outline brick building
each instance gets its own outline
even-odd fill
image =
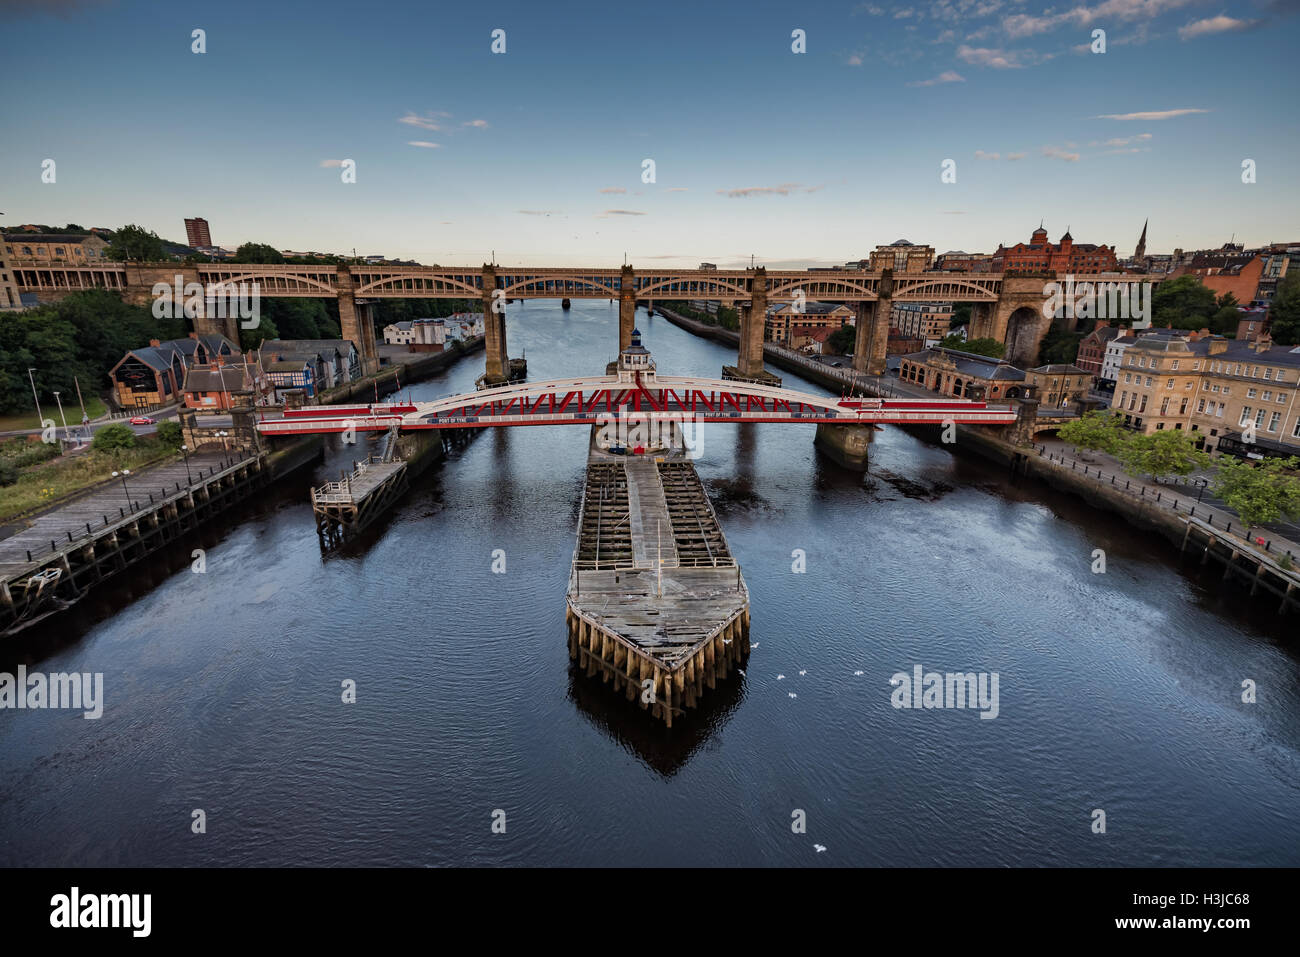
[[[992,255],[990,268],[992,272],[1021,271],[1069,273],[1077,275],[1119,271],[1119,263],[1114,249],[1109,246],[1074,242],[1068,230],[1057,244],[1050,243],[1046,229],[1041,226],[1032,232],[1030,243],[1018,243],[1010,247],[1000,245]]]

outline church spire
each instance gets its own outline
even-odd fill
[[[1141,235],[1136,247],[1134,255],[1134,260],[1142,260],[1145,256],[1147,229],[1149,218],[1143,222],[1144,224]]]

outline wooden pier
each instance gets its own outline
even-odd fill
[[[697,706],[706,689],[712,689],[749,655],[748,589],[691,461],[677,451],[645,456],[614,455],[592,444],[567,598],[567,621],[569,656],[592,677],[596,675],[671,727],[674,716]]]
[[[353,463],[353,472],[340,475],[340,480],[312,489],[311,499],[318,537],[323,553],[336,549],[352,539],[387,510],[390,505],[406,491],[408,483],[408,464],[396,456],[398,434],[395,427],[384,438],[385,448],[382,454],[368,456],[365,460]]]
[[[79,600],[91,588],[131,567],[249,495],[268,480],[265,453],[199,453],[128,477],[125,484],[114,479],[92,492],[35,518],[27,528],[0,541],[0,637],[12,635]]]
[[[1223,581],[1235,576],[1243,585],[1249,583],[1252,599],[1262,590],[1280,599],[1277,614],[1282,615],[1294,609],[1300,601],[1300,575],[1294,567],[1287,567],[1275,557],[1245,539],[1200,519],[1188,516],[1182,519],[1186,527],[1180,551],[1185,554],[1190,550],[1201,549],[1200,564],[1204,566],[1213,560],[1224,565]]]

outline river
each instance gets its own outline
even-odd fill
[[[1300,664],[1293,627],[1233,592],[1160,541],[1045,485],[890,427],[877,436],[867,477],[841,472],[815,452],[811,427],[706,425],[699,467],[751,591],[754,649],[745,668],[670,730],[569,666],[563,610],[589,431],[581,428],[508,428],[484,434],[423,475],[393,513],[342,554],[321,559],[303,477],[268,490],[246,518],[203,533],[207,571],[191,572],[187,545],[168,570],[130,575],[22,645],[0,648],[0,670],[103,672],[105,708],[99,721],[68,711],[0,710],[0,865],[550,864],[601,865],[1300,865]],[[565,313],[555,301],[518,302],[509,308],[510,352],[527,354],[530,379],[598,372],[616,355],[617,305],[579,300]],[[971,709],[895,709],[891,675],[924,671],[998,673],[999,709],[991,721]],[[734,352],[639,312],[637,322],[663,374],[717,374]],[[409,390],[416,399],[472,389],[482,353]],[[332,478],[354,452],[333,444],[315,478]],[[1244,680],[1257,682],[1258,703],[1241,702]],[[1095,548],[1106,551],[1106,573],[1092,572]],[[505,550],[506,573],[491,572],[495,549]],[[203,809],[207,832],[192,833],[194,810]],[[1093,833],[1094,810],[1105,811],[1106,833]],[[341,701],[347,680],[356,682],[356,703]],[[790,387],[824,391],[781,372]]]

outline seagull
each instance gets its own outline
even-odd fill
[[[751,644],[751,648],[756,648],[760,645],[759,644],[758,642],[754,642]]]
[[[861,676],[865,673],[861,670],[858,670],[854,672],[855,677],[856,676]]]
[[[728,644],[732,643],[732,639],[727,639],[723,639],[724,644],[730,645]]]
[[[806,676],[807,672],[806,668],[805,670],[801,670],[798,672],[800,676]]]
[[[792,699],[797,698],[797,694],[795,693],[788,693],[788,696]]]
[[[777,679],[778,680],[784,680],[785,676],[782,674],[778,674]]]
[[[819,853],[823,852],[827,850],[826,846],[818,844],[814,844],[815,852]]]
[[[742,677],[746,675],[746,672],[742,669],[737,669],[738,672]]]

